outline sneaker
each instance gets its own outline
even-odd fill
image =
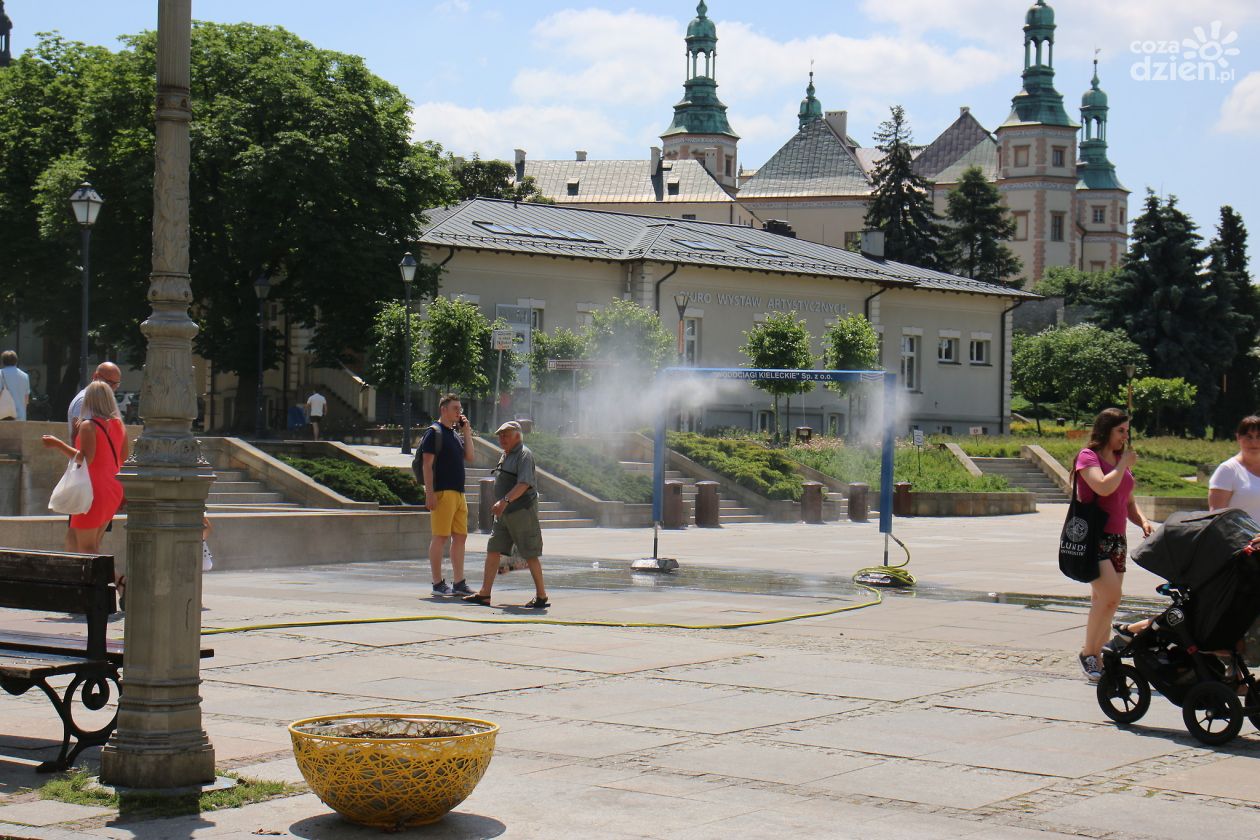
[[[1096,683],[1101,679],[1103,668],[1101,661],[1097,656],[1080,654],[1078,656],[1080,664],[1090,683]]]
[[[458,595],[464,595],[473,594],[473,590],[467,584],[466,580],[460,580],[451,587],[451,593]]]
[[[453,590],[443,579],[432,585],[432,594],[435,595],[448,596],[453,594]]]

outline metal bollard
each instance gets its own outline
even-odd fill
[[[720,517],[719,483],[715,481],[696,481],[697,494],[695,502],[695,523],[697,527],[720,527]]]
[[[865,483],[850,483],[848,489],[848,515],[851,522],[867,522],[869,513],[868,496],[869,486]]]
[[[907,516],[911,515],[911,498],[910,493],[912,484],[909,482],[898,482],[894,484],[893,513],[897,516]]]
[[[819,482],[807,481],[802,483],[802,496],[801,500],[802,520],[808,524],[823,524],[822,504],[823,500],[823,485]]]
[[[478,529],[483,534],[490,533],[493,528],[493,519],[492,507],[495,501],[493,494],[495,479],[488,477],[479,480]]]
[[[685,521],[684,504],[682,496],[682,482],[677,480],[665,480],[664,485],[664,492],[662,516],[662,527],[668,529],[682,529],[686,528]]]

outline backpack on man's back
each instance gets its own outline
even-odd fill
[[[423,453],[421,448],[423,444],[423,435],[420,444],[416,450],[411,467],[415,479],[422,489],[424,488],[423,465]],[[435,434],[434,453],[435,462],[442,452],[444,439],[440,422],[435,422],[427,428]]]

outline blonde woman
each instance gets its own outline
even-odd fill
[[[85,391],[84,408],[85,420],[80,423],[73,447],[54,436],[46,435],[41,439],[45,447],[60,449],[68,457],[87,465],[93,492],[93,502],[88,512],[71,516],[70,526],[75,552],[98,554],[103,534],[123,501],[123,488],[117,478],[121,465],[129,455],[129,445],[112,389],[105,382],[93,381]]]

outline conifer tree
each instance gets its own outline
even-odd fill
[[[939,220],[932,206],[930,182],[913,170],[912,136],[902,106],[893,106],[890,119],[881,124],[875,137],[879,150],[884,153],[872,174],[873,187],[865,219],[867,228],[882,230],[885,235],[885,256],[890,259],[927,268],[938,268],[937,249],[941,234]]]
[[[941,256],[942,268],[956,274],[991,283],[1006,283],[1020,272],[1023,263],[1004,243],[1015,235],[1016,225],[1003,206],[997,188],[987,180],[980,168],[972,166],[965,170],[957,186],[948,195],[947,224],[942,239]]]
[[[1106,329],[1122,329],[1150,359],[1152,375],[1164,378],[1181,377],[1198,389],[1194,406],[1182,418],[1170,418],[1169,425],[1199,436],[1205,432],[1219,389],[1220,375],[1232,364],[1236,350],[1233,335],[1234,322],[1227,301],[1214,289],[1203,266],[1207,255],[1193,221],[1177,207],[1177,199],[1171,195],[1165,203],[1149,190],[1143,212],[1134,222],[1130,248],[1108,294],[1098,303],[1099,322]]]
[[[1215,404],[1212,416],[1213,434],[1218,440],[1231,437],[1239,419],[1260,410],[1260,390],[1256,387],[1260,376],[1260,360],[1256,356],[1260,334],[1260,294],[1252,284],[1249,274],[1246,247],[1247,233],[1241,217],[1231,206],[1222,206],[1217,233],[1209,248],[1209,281],[1230,308],[1233,317],[1236,351],[1233,361],[1225,371],[1221,383],[1221,393]]]

